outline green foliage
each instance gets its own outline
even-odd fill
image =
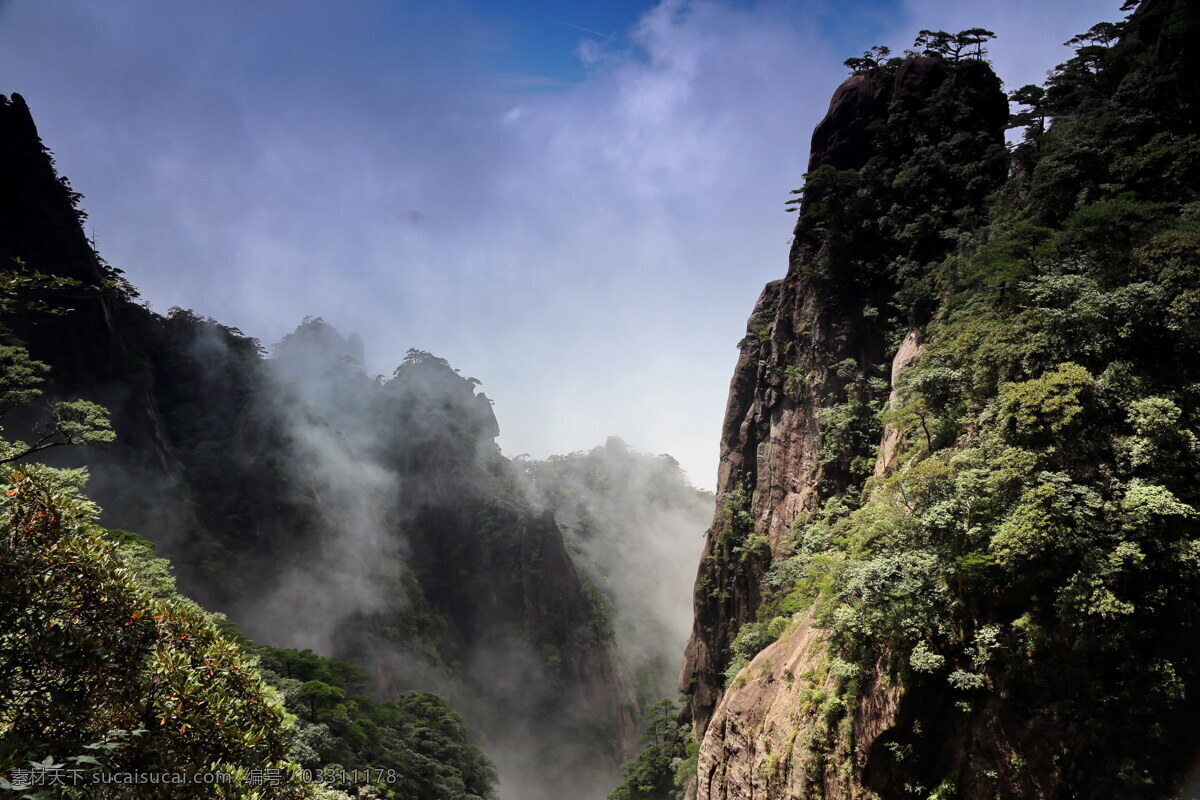
[[[1048,81],[1041,108],[1054,119],[1055,134],[1028,138],[1015,155],[1022,168],[1026,210],[1043,223],[1061,221],[1082,206],[1132,193],[1136,202],[1190,202],[1196,199],[1196,178],[1200,171],[1200,137],[1194,127],[1197,89],[1189,77],[1194,57],[1194,11],[1152,3],[1140,14],[1118,23],[1102,23],[1066,43],[1075,49],[1073,57],[1057,67]],[[1125,235],[1120,229],[1107,232]]]
[[[852,74],[861,74],[872,75],[881,69],[887,62],[891,53],[890,47],[882,46],[874,46],[863,53],[862,57],[853,57],[845,60],[844,65],[849,68]]]
[[[694,779],[699,748],[690,725],[680,725],[677,720],[680,704],[665,698],[648,710],[644,719],[645,727],[641,742],[646,746],[639,757],[623,765],[624,778],[621,784],[608,795],[608,800],[677,800],[682,797],[689,783]]]
[[[47,301],[46,296],[52,296],[64,290],[80,287],[83,282],[61,276],[50,275],[29,267],[20,259],[13,259],[12,263],[0,268],[0,318],[16,314],[65,314],[69,310]],[[7,332],[7,328],[0,323],[0,331]]]
[[[1196,743],[1193,724],[1200,669],[1193,629],[1200,617],[1200,439],[1200,233],[1195,225],[1200,153],[1195,123],[1200,93],[1188,76],[1197,45],[1195,11],[1151,1],[1127,23],[1100,25],[1069,42],[1076,54],[1043,87],[1022,87],[1010,98],[1028,109],[1011,120],[1027,129],[1007,183],[986,204],[978,194],[946,229],[955,246],[939,250],[920,237],[880,243],[875,202],[889,203],[911,178],[941,188],[944,178],[921,157],[890,176],[871,164],[858,171],[814,170],[804,191],[803,210],[817,237],[805,275],[816,286],[857,281],[898,342],[910,321],[923,322],[921,361],[905,369],[882,421],[901,432],[895,472],[862,481],[824,481],[819,511],[798,521],[767,575],[766,615],[814,606],[832,658],[848,665],[842,696],[856,692],[854,670],[899,683],[928,709],[939,703],[964,712],[941,733],[926,731],[894,744],[896,779],[914,787],[940,784],[935,796],[983,796],[983,784],[966,774],[944,775],[932,736],[957,737],[966,764],[990,760],[964,732],[988,719],[1021,720],[1029,707],[1062,721],[1062,736],[1004,763],[990,762],[992,776],[1019,788],[1030,770],[1070,776],[1072,793],[1140,798],[1168,797]],[[820,412],[823,476],[839,467],[838,451],[865,454],[879,432],[861,429],[862,443],[847,445],[859,417],[852,388]],[[748,652],[761,645],[762,627],[745,626],[735,649]],[[903,315],[916,288],[927,313]],[[931,50],[946,48],[946,38],[931,31],[925,38]]]
[[[19,441],[0,440],[0,464],[13,462],[54,447],[67,446],[100,445],[112,442],[115,437],[105,408],[84,400],[56,401],[50,405],[48,421],[34,427],[35,440],[29,444]],[[25,347],[13,345],[0,345],[0,416],[32,402],[40,396],[43,377],[49,368],[44,363],[31,359]]]
[[[1063,224],[1063,228],[1057,238],[1062,249],[1076,253],[1090,264],[1095,275],[1105,285],[1125,283],[1130,277],[1129,255],[1134,248],[1145,244],[1157,233],[1171,225],[1172,208],[1168,204],[1144,201],[1125,195],[1079,207]]]
[[[933,673],[939,671],[945,663],[945,657],[933,651],[925,641],[919,641],[913,648],[910,654],[909,663],[913,670],[918,672]]]
[[[934,73],[940,77],[927,98],[906,97],[890,104],[887,115],[869,126],[870,147],[860,166],[819,164],[805,176],[805,185],[788,204],[802,210],[793,263],[827,297],[837,302],[864,301],[881,323],[899,319],[924,321],[935,299],[928,268],[955,250],[956,242],[985,219],[982,210],[985,198],[1000,186],[1005,176],[1007,156],[995,119],[1005,113],[999,81],[982,59],[990,32],[975,28],[955,34],[923,30],[917,45],[941,60]],[[901,60],[877,49],[846,63],[890,94]]]
[[[154,598],[164,600],[178,597],[176,582],[170,562],[166,559],[157,557],[152,543],[137,534],[128,531],[112,529],[104,532],[105,538],[114,545],[114,552],[136,575],[142,587]],[[221,620],[221,615],[212,615],[214,619]]]
[[[40,467],[20,467],[6,477],[0,511],[3,528],[0,562],[0,769],[7,771],[47,758],[88,770],[163,772],[228,772],[237,778],[227,786],[178,787],[177,797],[294,797],[304,793],[295,764],[287,759],[289,740],[284,712],[239,645],[221,634],[208,615],[187,600],[156,597],[121,559],[117,547],[93,524],[95,508],[78,496],[74,477]],[[89,787],[87,797],[156,796],[157,787]],[[280,783],[256,786],[246,783],[247,769],[279,769]],[[66,796],[86,796],[68,788]]]
[[[1043,87],[1031,84],[1020,87],[1009,94],[1009,101],[1029,108],[1011,116],[1008,124],[1009,128],[1028,126],[1026,138],[1035,138],[1045,132],[1047,113],[1045,106],[1046,91]]]
[[[854,399],[841,404],[823,409],[818,413],[817,418],[821,433],[821,459],[823,464],[829,467],[843,466],[853,477],[860,479],[866,475],[873,464],[871,445],[876,441],[879,429],[869,406],[860,400]]]
[[[923,439],[927,452],[931,452],[953,440],[957,433],[964,378],[962,371],[944,367],[933,367],[927,369],[906,371],[901,375],[898,386],[904,397],[904,402],[890,407],[880,416],[883,422],[908,434],[910,439]]]
[[[687,726],[683,737],[684,745],[683,754],[675,758],[672,762],[674,770],[674,781],[677,795],[685,795],[687,789],[696,778],[700,745],[691,726]]]
[[[1032,438],[1047,441],[1068,431],[1084,411],[1083,398],[1093,384],[1093,378],[1081,365],[1067,362],[1037,378],[1021,382],[1004,384],[1000,389],[998,400],[998,413],[1001,424],[1007,426],[1011,434],[1020,439]]]
[[[1087,490],[1071,486],[1065,475],[1048,476],[1049,480],[1026,489],[998,527],[989,547],[1003,565],[1015,565],[1043,554],[1048,549],[1062,545],[1062,539],[1071,536],[1076,524],[1088,522],[1085,508],[1082,513],[1068,498],[1073,489],[1094,503],[1098,498],[1087,495]]]
[[[765,622],[750,622],[741,626],[731,645],[731,659],[725,673],[726,685],[727,689],[733,683],[738,674],[757,654],[776,641],[784,631],[788,620],[781,616]]]
[[[115,434],[112,430],[108,418],[107,410],[97,404],[81,400],[57,402],[51,408],[52,426],[47,433],[43,433],[43,438],[50,436],[52,444],[73,445],[96,445],[110,443],[115,439]],[[37,447],[43,448],[52,445],[40,443]]]
[[[730,552],[736,571],[745,572],[755,560],[769,553],[769,546],[765,538],[754,533],[754,524],[751,512],[751,495],[745,486],[739,486],[727,494],[722,505],[722,514],[716,537],[718,543]]]
[[[973,286],[980,285],[1005,291],[1012,291],[1018,284],[1036,272],[1039,264],[1044,264],[1057,257],[1058,249],[1054,241],[1054,230],[1027,222],[1018,222],[1007,232],[992,239],[981,246],[970,261],[964,280]]]
[[[309,721],[315,723],[320,722],[322,714],[343,704],[346,699],[346,693],[341,689],[316,680],[305,682],[296,689],[292,695],[306,705],[309,715]]]
[[[807,369],[799,365],[788,365],[784,371],[784,383],[785,391],[793,395],[798,395],[810,379],[810,374]]]
[[[379,703],[365,693],[366,676],[353,665],[314,653],[261,646],[254,649],[265,681],[277,690],[287,709],[297,716],[291,757],[305,768],[315,771],[334,765],[351,772],[382,776],[370,782],[370,789],[378,798],[429,798],[433,800],[477,800],[494,797],[495,771],[489,759],[469,739],[461,716],[440,697],[424,692],[404,692],[394,699]],[[332,787],[351,792],[357,791],[356,784],[333,782]]]
[[[924,55],[946,58],[956,62],[965,58],[983,59],[988,54],[984,44],[994,38],[994,33],[982,28],[972,28],[952,34],[944,31],[920,30],[913,47],[920,49]]]
[[[41,393],[40,385],[49,367],[43,363],[32,359],[25,347],[9,345],[0,345],[0,414],[34,401]]]

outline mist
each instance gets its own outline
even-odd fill
[[[602,447],[540,461],[506,458],[495,443],[501,425],[480,383],[432,354],[412,349],[390,377],[368,375],[362,368],[364,342],[310,317],[261,357],[253,357],[234,370],[239,333],[182,311],[171,318],[194,326],[185,348],[191,367],[208,377],[208,392],[243,396],[231,435],[242,443],[232,468],[243,473],[251,536],[228,544],[223,569],[206,576],[188,569],[194,550],[176,548],[190,586],[207,595],[255,642],[311,650],[360,664],[383,695],[417,689],[443,693],[461,710],[498,767],[503,798],[603,798],[616,783],[619,763],[634,754],[640,710],[675,693],[679,657],[690,626],[691,583],[713,498],[693,486],[673,457],[638,453],[614,437]],[[180,511],[143,523],[156,538],[170,539]],[[120,520],[130,499],[119,494],[106,497],[109,517]],[[186,509],[187,503],[162,494],[161,509]],[[213,377],[232,374],[246,381],[238,390]],[[241,576],[231,589],[224,583],[231,571]]]
[[[639,453],[614,436],[601,447],[542,460],[518,458],[531,499],[552,509],[580,569],[612,603],[612,622],[619,656],[643,709],[660,699],[676,696],[680,656],[692,628],[692,585],[707,526],[713,513],[713,494],[692,487],[674,457]]]

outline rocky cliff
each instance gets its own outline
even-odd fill
[[[1176,176],[1196,173],[1196,160],[1182,154],[1151,163],[1149,141],[1192,147],[1198,140],[1194,89],[1183,84],[1184,62],[1197,51],[1195,3],[1146,0],[1126,23],[1096,28],[1072,42],[1078,55],[1056,71],[1033,113],[1055,118],[1052,130],[1030,130],[1011,163],[1002,141],[1009,111],[998,80],[984,60],[935,52],[865,64],[840,86],[816,131],[786,278],[767,284],[751,315],[731,386],[722,435],[717,507],[696,581],[695,624],[680,681],[700,746],[691,796],[700,800],[811,797],[1170,797],[1198,743],[1187,717],[1198,682],[1188,633],[1197,625],[1196,575],[1166,555],[1197,535],[1190,518],[1196,462],[1156,462],[1154,479],[1132,467],[1124,448],[1143,431],[1139,400],[1108,386],[1120,369],[1138,375],[1135,393],[1180,399],[1197,366],[1182,339],[1160,333],[1175,313],[1148,301],[1137,318],[1143,337],[1179,350],[1179,373],[1166,377],[1158,359],[1125,347],[1116,310],[1086,323],[1081,302],[1126,293],[1139,279],[1177,288],[1180,274],[1153,255],[1170,240],[1180,264],[1198,257],[1191,221],[1196,192]],[[1068,372],[1092,393],[1063,422],[1060,410]],[[1153,480],[1171,502],[1142,517],[1143,487]],[[1176,690],[1164,690],[1152,671],[1169,663]],[[1144,568],[1127,573],[1117,552],[1139,553]],[[1116,231],[1123,244],[1105,250],[1099,242]],[[1128,742],[1131,728],[1148,732],[1145,741]],[[1195,426],[1189,411],[1180,411],[1177,425]]]
[[[695,630],[689,644],[682,682],[695,723],[704,728],[721,693],[733,638],[741,625],[753,620],[762,602],[763,578],[795,521],[811,515],[822,500],[863,477],[865,468],[847,442],[840,451],[822,447],[822,413],[849,402],[865,408],[891,391],[889,319],[898,313],[889,307],[903,277],[875,266],[902,257],[930,259],[951,249],[930,218],[977,214],[984,197],[1003,181],[1002,140],[1008,110],[997,78],[983,62],[972,61],[951,68],[939,58],[907,58],[889,75],[853,75],[835,91],[828,113],[813,133],[809,180],[852,174],[875,158],[877,171],[913,169],[916,149],[943,146],[954,138],[970,142],[942,168],[974,172],[970,183],[914,192],[914,206],[889,208],[892,229],[924,225],[923,234],[894,241],[857,207],[829,211],[820,206],[846,201],[809,194],[795,230],[787,278],[767,283],[751,315],[732,382],[722,433],[715,516],[697,580]],[[872,419],[850,420],[855,438],[876,437]],[[923,109],[954,106],[955,114],[934,118]],[[886,206],[891,198],[881,197],[874,201]]]

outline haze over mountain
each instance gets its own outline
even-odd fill
[[[691,487],[672,457],[636,453],[614,439],[597,451],[541,462],[507,459],[494,442],[500,427],[489,397],[442,358],[411,348],[387,380],[362,370],[363,340],[309,317],[269,351],[237,330],[178,307],[161,316],[136,301],[135,289],[99,257],[83,234],[77,194],[54,170],[23,97],[0,97],[0,261],[6,264],[2,361],[5,435],[27,442],[76,442],[84,431],[111,446],[43,455],[51,465],[88,468],[81,560],[96,558],[102,572],[111,563],[101,540],[134,541],[133,568],[148,584],[150,602],[179,602],[172,583],[159,592],[157,581],[172,568],[142,550],[147,539],[175,564],[181,590],[237,627],[227,633],[254,639],[267,682],[284,692],[285,707],[305,723],[292,751],[273,739],[273,759],[285,752],[311,770],[352,763],[382,768],[402,763],[422,737],[449,737],[442,765],[471,775],[472,793],[489,794],[496,774],[507,798],[603,797],[617,779],[619,763],[636,753],[636,717],[671,687],[687,631],[689,585],[712,497]],[[86,474],[35,467],[27,477],[40,489],[65,480],[75,497]],[[35,748],[84,747],[78,725],[52,743],[32,735]],[[33,754],[16,741],[0,749],[0,769]],[[399,730],[390,746],[368,747],[371,726]],[[57,405],[79,396],[104,403],[111,415],[98,408]],[[460,720],[429,692],[448,698],[470,725],[470,743]],[[39,718],[22,705],[11,712],[36,732]],[[67,427],[45,434],[46,413]],[[426,724],[402,728],[417,708]],[[5,580],[28,580],[29,568],[19,568]],[[486,747],[486,770],[471,747]],[[154,689],[137,700],[152,709]],[[23,452],[5,440],[4,455]],[[400,791],[375,778],[377,790]]]

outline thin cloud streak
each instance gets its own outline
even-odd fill
[[[552,20],[557,24],[602,38],[608,40],[613,41],[617,38],[613,35],[599,32],[592,29],[575,24],[559,20]]]

